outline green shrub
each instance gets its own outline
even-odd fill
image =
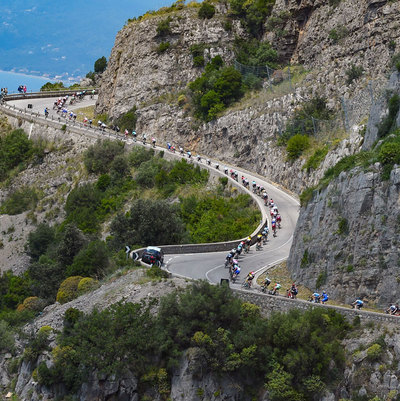
[[[55,230],[46,223],[42,223],[38,225],[35,231],[30,232],[28,236],[28,240],[27,245],[28,250],[27,253],[33,260],[37,261],[41,255],[46,253],[50,245],[54,243],[55,239]]]
[[[152,149],[148,150],[142,147],[134,147],[129,154],[128,158],[130,165],[137,168],[138,167],[144,162],[148,161],[152,159],[154,155],[154,150]]]
[[[106,69],[107,65],[107,61],[106,57],[102,56],[102,57],[96,60],[94,64],[94,72],[97,73],[103,73]]]
[[[35,297],[28,297],[24,300],[22,304],[18,305],[17,311],[28,310],[38,312],[42,310],[44,306],[44,304],[43,300],[38,297],[34,296]]]
[[[66,272],[67,276],[101,277],[105,275],[109,266],[109,260],[108,251],[104,242],[99,240],[95,240],[90,242],[87,246],[80,250],[80,252],[75,256],[72,264],[68,267]]]
[[[159,267],[155,265],[154,264],[151,268],[146,271],[147,276],[148,276],[154,279],[168,278],[169,277],[168,272],[167,272],[163,270]]]
[[[285,131],[279,140],[278,144],[283,145],[293,136],[297,134],[308,135],[313,135],[315,132],[315,121],[312,120],[329,120],[333,117],[332,111],[328,110],[326,99],[319,96],[317,96],[306,102],[299,108],[295,111],[293,116],[286,125]]]
[[[204,56],[202,56],[198,55],[200,56],[195,56],[193,59],[193,66],[196,67],[203,67],[205,63]]]
[[[90,173],[101,173],[103,174],[108,172],[110,168],[112,162],[117,155],[123,154],[124,150],[124,143],[117,141],[106,140],[102,141],[98,140],[95,144],[90,146],[84,155],[84,160],[85,166]]]
[[[392,67],[394,67],[399,73],[400,71],[400,53],[396,53],[392,58],[391,63]]]
[[[316,187],[311,187],[304,189],[300,195],[300,203],[301,207],[305,207],[312,198],[315,190],[316,190]]]
[[[338,228],[337,233],[341,235],[347,235],[349,232],[348,220],[346,218],[342,217],[341,217],[338,222]]]
[[[215,12],[215,8],[212,4],[207,1],[203,1],[200,8],[199,9],[198,14],[199,18],[204,19],[210,19],[214,16]]]
[[[333,28],[329,33],[329,37],[335,45],[339,40],[340,40],[348,36],[348,32],[349,34],[347,27],[343,25],[341,25],[336,28]]]
[[[136,110],[137,112],[136,106],[135,106],[130,109],[130,110],[123,114],[117,119],[116,119],[114,124],[116,125],[124,132],[126,128],[130,132],[134,131],[136,127],[137,117]],[[168,43],[168,47],[163,50],[163,51],[167,50],[169,46],[168,42],[161,42],[166,44],[164,46]],[[120,154],[122,152],[117,151],[117,154]],[[160,45],[161,48],[161,43]]]
[[[206,121],[210,121],[215,118],[217,114],[234,101],[239,99],[243,95],[242,84],[242,75],[233,67],[221,67],[222,63],[221,57],[217,56],[210,61],[206,66],[205,71],[199,78],[189,84],[189,88],[191,92],[191,98],[195,111],[195,116]]]
[[[22,213],[25,211],[36,209],[35,208],[39,200],[39,196],[35,189],[28,187],[23,187],[16,190],[9,195],[0,207],[0,214],[4,214],[15,215]]]
[[[324,285],[326,284],[326,281],[328,277],[328,275],[326,271],[322,271],[324,272],[319,273],[317,279],[317,281],[315,283],[315,288],[319,289]]]
[[[250,40],[246,41],[241,39],[235,39],[234,49],[237,61],[244,65],[253,66],[267,66],[274,69],[278,69],[278,54],[276,50],[272,46],[268,41],[262,42],[255,39]],[[264,78],[269,76],[265,71],[265,75],[260,75]]]
[[[399,111],[400,105],[400,96],[397,94],[395,94],[389,99],[388,106],[389,111],[388,114],[382,121],[378,128],[378,138],[382,138],[386,136],[394,130],[396,126],[396,117]]]
[[[84,184],[84,185],[74,188],[68,196],[65,205],[65,209],[67,218],[66,221],[70,223],[75,223],[78,228],[85,232],[95,232],[98,228],[99,220],[96,214],[96,210],[100,207],[101,203],[102,195],[99,190],[97,190],[93,184]]]
[[[11,327],[5,321],[1,320],[0,321],[0,351],[1,353],[8,352],[12,352],[14,351],[15,343],[14,335]]]
[[[232,14],[240,19],[241,23],[250,34],[254,37],[261,38],[264,32],[264,24],[267,17],[271,14],[273,7],[275,3],[275,0],[267,0],[263,1],[251,0],[247,1],[243,0],[229,0],[229,2]]]
[[[387,142],[382,145],[379,150],[379,154],[378,158],[380,162],[384,165],[387,165],[400,164],[400,142]]]
[[[243,83],[246,88],[251,89],[257,89],[257,90],[262,88],[262,79],[255,75],[250,73],[251,74],[246,74],[243,79]]]
[[[87,292],[94,290],[98,285],[98,281],[93,279],[94,278],[86,277],[84,278],[82,278],[79,282],[77,289],[78,294],[81,295]]]
[[[162,53],[163,53],[169,49],[170,47],[170,42],[161,42],[158,47],[157,49],[157,53],[161,54]]]
[[[127,244],[136,244],[144,246],[151,244],[155,244],[159,245],[180,243],[184,237],[185,228],[182,221],[177,212],[177,206],[166,201],[162,200],[149,200],[137,199],[132,202],[130,211],[126,214],[120,214],[111,222],[111,232],[112,238],[111,245],[114,249],[118,249]]]
[[[53,82],[47,82],[47,83],[43,85],[40,89],[40,91],[50,91],[61,90],[65,89],[63,82],[57,82],[51,83]]]
[[[364,68],[361,66],[357,66],[353,64],[352,64],[348,70],[346,70],[347,79],[346,80],[346,84],[349,85],[355,80],[361,77],[364,72]]]
[[[374,343],[376,344],[371,345],[367,350],[367,357],[370,361],[374,361],[378,360],[381,356],[383,352],[381,345]]]
[[[308,250],[309,249],[305,249],[300,263],[300,267],[302,268],[306,268],[310,264],[312,260],[311,261],[311,256]]]
[[[298,158],[302,153],[305,150],[309,147],[309,140],[308,136],[304,135],[296,134],[288,140],[286,148],[288,160],[294,160]]]
[[[72,300],[78,296],[78,286],[83,277],[79,276],[71,276],[73,277],[69,277],[62,282],[57,293],[57,295],[56,300],[62,304],[66,303]]]
[[[170,25],[172,19],[170,16],[165,19],[160,21],[159,22],[156,29],[157,33],[157,36],[162,37],[164,37],[171,34],[172,33]]]
[[[324,146],[324,147],[316,149],[313,154],[307,161],[302,168],[307,170],[308,173],[311,169],[316,170],[325,158],[329,150],[328,146]]]
[[[22,164],[30,160],[35,153],[35,148],[33,143],[22,129],[17,129],[0,138],[0,181],[4,180],[7,176],[9,171],[21,164]]]

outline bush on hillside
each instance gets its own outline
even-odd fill
[[[276,0],[266,0],[262,1],[252,0],[229,0],[230,7],[233,15],[237,17],[241,20],[241,23],[252,36],[258,38],[262,37],[264,30],[264,25],[266,18],[270,15]]]
[[[20,214],[26,211],[35,209],[39,200],[39,195],[34,188],[26,187],[22,187],[9,194],[5,200],[0,207],[0,214],[4,214],[15,215]]]
[[[95,61],[94,66],[94,72],[97,73],[101,74],[102,73],[106,70],[107,65],[107,61],[106,57],[103,56]]]
[[[28,250],[27,252],[34,262],[38,260],[40,256],[46,253],[50,245],[54,243],[55,239],[55,230],[46,223],[42,223],[38,225],[35,231],[30,232],[28,238],[27,246]]]
[[[112,237],[111,246],[115,249],[119,249],[127,245],[136,244],[144,246],[151,245],[176,244],[181,243],[184,237],[185,230],[184,225],[178,214],[178,206],[163,200],[148,200],[138,199],[133,201],[130,211],[125,214],[120,214],[111,222],[111,233]]]
[[[207,1],[203,1],[200,8],[199,9],[198,14],[199,18],[204,19],[210,19],[214,16],[215,12],[215,8],[212,4]]]
[[[60,284],[65,278],[65,267],[60,263],[54,261],[44,255],[42,255],[37,262],[33,263],[29,266],[28,271],[31,282],[30,293],[39,297],[47,301],[53,302],[56,298],[57,290]]]
[[[84,155],[84,160],[85,166],[89,173],[105,173],[109,171],[112,162],[117,155],[123,154],[124,150],[124,144],[119,141],[103,140],[105,141],[98,140],[95,144],[90,146]]]
[[[210,121],[216,117],[219,112],[238,99],[243,95],[242,82],[242,75],[233,67],[222,67],[223,63],[221,57],[217,56],[210,61],[206,66],[205,71],[199,78],[189,84],[189,88],[191,92],[191,97],[195,110],[195,116],[206,121]]]
[[[137,109],[136,106],[135,106],[115,120],[114,124],[118,126],[123,133],[127,128],[129,132],[135,131],[137,119],[137,115],[136,113]],[[166,46],[162,52],[168,49],[169,48],[169,44],[167,41],[168,47],[165,43],[164,46]],[[164,43],[166,42],[161,42]],[[161,43],[160,46],[161,48]]]
[[[66,272],[67,276],[74,276],[97,277],[102,277],[106,272],[110,262],[109,261],[108,251],[104,242],[96,240],[91,242],[78,253],[75,257],[72,264],[68,267]]]
[[[98,216],[96,214],[96,210],[100,207],[101,203],[102,195],[99,190],[97,190],[93,184],[84,184],[73,189],[68,196],[65,204],[66,220],[69,223],[73,223],[84,232],[93,232],[97,231],[99,222]]]
[[[357,66],[353,64],[352,64],[348,70],[346,70],[347,79],[346,80],[346,84],[349,85],[355,80],[356,80],[361,77],[364,72],[364,68],[361,66]]]
[[[268,41],[262,42],[255,39],[250,40],[246,41],[241,39],[236,39],[234,49],[237,61],[245,65],[252,66],[267,66],[274,69],[278,68],[277,61],[278,63],[278,54],[276,50],[272,48],[272,46]],[[268,76],[266,72],[264,77]]]
[[[290,160],[294,160],[298,158],[302,153],[305,150],[309,147],[309,136],[297,134],[293,136],[288,140],[286,149],[287,153],[287,158]]]
[[[165,19],[160,21],[157,26],[156,30],[157,34],[157,36],[162,37],[164,37],[171,34],[172,33],[170,25],[172,19],[170,16]]]
[[[170,48],[170,42],[161,42],[158,47],[156,51],[160,54],[165,52],[166,51]]]
[[[33,143],[22,129],[17,129],[2,137],[0,135],[0,181],[4,180],[7,176],[8,172],[19,165],[29,160],[35,152],[35,148]]]
[[[69,277],[62,282],[58,290],[56,300],[62,304],[66,303],[72,300],[78,296],[78,286],[83,277],[79,276],[71,276],[73,277]]]
[[[87,292],[94,290],[98,285],[98,281],[94,279],[89,277],[86,277],[81,279],[77,287],[78,295],[81,295]]]

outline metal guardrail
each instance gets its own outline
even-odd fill
[[[70,90],[48,91],[37,92],[25,93],[19,93],[9,94],[2,97],[5,102],[9,101],[27,99],[45,98],[50,97],[60,97],[68,95],[72,95],[78,92],[84,91],[89,92],[95,90],[95,94],[98,94],[98,89],[94,88],[79,88],[81,89]]]

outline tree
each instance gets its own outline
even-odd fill
[[[113,248],[117,249],[127,245],[137,244],[145,246],[150,245],[176,244],[181,242],[184,237],[185,229],[182,221],[178,214],[177,206],[163,200],[148,200],[138,199],[132,202],[131,210],[125,215],[118,215],[113,221],[111,225],[111,233],[113,237],[112,244]]]
[[[198,14],[199,18],[206,19],[210,19],[214,16],[215,12],[215,8],[213,5],[206,1],[204,1],[201,5],[200,10],[199,8]]]
[[[104,242],[99,240],[96,240],[91,242],[77,254],[73,261],[72,265],[67,268],[67,276],[72,276],[81,275],[87,277],[92,277],[103,276],[107,269],[109,265],[108,251]]]
[[[55,234],[54,229],[47,224],[41,222],[35,231],[29,233],[28,240],[28,254],[33,260],[37,261],[41,255],[45,254],[49,246],[54,242],[55,238]]]
[[[104,72],[107,66],[107,59],[103,56],[95,61],[94,65],[94,69],[95,73],[100,73],[100,74]]]
[[[56,296],[58,287],[65,277],[65,270],[62,264],[54,261],[45,256],[41,256],[39,261],[31,264],[28,269],[29,275],[32,280],[32,290],[34,295],[49,301],[54,301]]]
[[[79,230],[75,224],[71,223],[66,225],[64,231],[60,240],[56,251],[57,259],[60,264],[65,267],[72,264],[74,258],[84,246],[86,242],[86,239],[81,230]]]

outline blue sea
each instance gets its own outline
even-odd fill
[[[38,92],[42,86],[48,82],[55,82],[55,80],[43,77],[22,74],[10,72],[2,71],[0,69],[0,88],[8,88],[8,93],[18,93],[18,87],[21,85],[25,85],[27,88],[27,92]]]

